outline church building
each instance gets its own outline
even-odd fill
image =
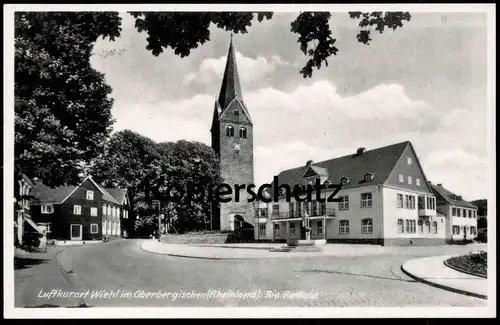
[[[243,98],[239,77],[233,43],[231,38],[228,55],[219,96],[215,101],[212,125],[211,129],[212,147],[219,157],[221,182],[229,185],[233,190],[237,184],[247,186],[254,183],[253,130],[253,123]],[[253,203],[247,203],[248,193],[242,190],[238,198],[234,193],[226,197],[231,197],[231,201],[226,203],[222,202],[212,205],[214,228],[225,231],[233,231],[244,228],[253,230],[253,222],[254,208]]]

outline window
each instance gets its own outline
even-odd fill
[[[91,224],[90,234],[91,232],[91,234],[95,234],[98,233],[98,225],[96,224]]]
[[[111,230],[111,234],[114,235],[115,235],[115,222],[112,222]]]
[[[412,184],[412,177],[410,176],[408,176],[408,184]]]
[[[92,191],[86,191],[86,199],[89,200],[93,200],[94,198],[94,192]]]
[[[372,193],[362,193],[361,196],[361,207],[371,207],[372,205]]]
[[[463,209],[463,214],[461,215],[465,218],[467,218],[467,210],[465,209]]]
[[[397,221],[398,227],[398,233],[404,233],[404,226],[403,221],[402,219],[398,219]]]
[[[425,224],[425,229],[426,233],[430,233],[430,221],[426,221]]]
[[[453,234],[455,235],[459,235],[460,233],[460,227],[458,226],[453,226]]]
[[[247,129],[243,127],[240,127],[239,133],[239,137],[242,138],[247,138]]]
[[[397,207],[399,208],[403,208],[403,194],[397,194]]]
[[[472,218],[472,210],[468,210],[468,218]]]
[[[414,210],[416,207],[415,196],[409,196],[410,209]]]
[[[267,216],[267,209],[260,209],[260,216],[264,218],[268,217]]]
[[[77,205],[74,205],[73,212],[74,215],[81,215],[81,206]]]
[[[294,216],[294,204],[295,203],[291,202],[289,204],[289,212],[290,216]]]
[[[97,207],[91,207],[90,210],[90,215],[92,216],[96,216],[98,215],[98,211]]]
[[[226,129],[226,136],[231,137],[235,136],[234,135],[234,128],[231,126],[227,126]]]
[[[349,208],[349,198],[346,194],[346,196],[341,196],[338,198],[342,201],[339,202],[339,210],[348,210]]]
[[[347,220],[341,220],[339,223],[339,233],[342,234],[349,234],[349,221]]]
[[[106,215],[106,206],[104,203],[102,206],[102,214],[103,216]]]
[[[118,206],[117,209],[117,216],[119,219],[120,216],[120,211],[121,213],[120,209],[121,210]]]
[[[296,210],[297,216],[301,216],[301,206],[300,202],[296,202],[295,205],[296,203]]]
[[[470,234],[472,235],[476,235],[476,227],[472,226],[470,228]]]
[[[433,222],[432,223],[432,232],[433,234],[437,234],[437,222],[435,221]]]
[[[458,209],[456,209],[457,213],[457,216],[460,217],[461,215],[461,209],[456,208]]]
[[[275,214],[279,214],[279,204],[274,204],[273,207],[272,213]]]
[[[318,221],[317,222],[317,234],[319,235],[323,233],[323,224],[321,220],[320,220]]]
[[[107,232],[108,233],[106,234],[111,235],[111,221],[108,220],[107,223],[107,228],[106,226]]]
[[[317,206],[317,201],[313,201],[312,204],[312,215],[314,216],[318,215]]]
[[[414,220],[406,220],[406,232],[412,234],[416,233],[416,221]]]
[[[399,182],[402,183],[404,182],[404,175],[403,174],[399,174]]]
[[[361,232],[364,234],[369,234],[373,233],[373,224],[372,219],[363,219],[362,222],[362,227]]]
[[[102,221],[102,233],[105,234],[106,234],[106,221]]]
[[[473,211],[473,218],[476,218],[476,211]]]
[[[324,202],[320,202],[320,215],[326,215],[326,203]]]
[[[277,223],[275,223],[274,226],[274,235],[279,236],[280,232],[280,225]]]
[[[423,220],[418,220],[418,231],[419,233],[423,233]]]
[[[411,165],[412,164],[412,160],[409,156],[407,159],[408,166],[409,165]]]
[[[410,208],[409,195],[405,195],[405,208],[408,209]]]
[[[53,205],[42,205],[41,208],[41,213],[44,214],[52,214],[54,212],[54,208]]]
[[[290,231],[290,234],[295,234],[295,223],[290,223],[289,227]]]
[[[111,215],[111,206],[109,205],[107,205],[107,214],[108,216]]]
[[[265,235],[266,233],[266,224],[260,224],[259,227],[260,234],[261,234]]]
[[[239,115],[239,110],[237,109],[235,110],[234,111],[234,115],[237,116]]]
[[[452,216],[457,216],[457,209],[456,208],[452,208]]]

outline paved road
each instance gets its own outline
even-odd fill
[[[413,307],[426,306],[486,306],[486,301],[449,292],[413,281],[400,272],[400,266],[403,262],[416,256],[378,255],[374,256],[244,260],[205,260],[166,256],[145,252],[140,249],[140,240],[119,240],[112,242],[89,246],[67,248],[64,264],[74,271],[73,275],[78,283],[75,287],[90,291],[86,299],[88,305],[109,307],[120,306],[194,306],[214,307],[225,306],[237,307],[258,306],[284,307],[289,306],[313,307],[372,306],[390,307],[407,306]],[[140,292],[173,294],[220,293],[209,298],[173,297],[139,297]],[[237,298],[223,297],[222,293],[251,293],[260,291],[260,296],[250,296]],[[109,293],[114,292],[114,297],[90,298],[91,293],[100,291]],[[436,254],[434,250],[428,250],[428,255]]]

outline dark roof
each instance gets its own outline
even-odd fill
[[[441,186],[443,185],[430,184],[432,189],[434,193],[442,198],[447,202],[452,205],[460,206],[462,207],[473,208],[477,209],[477,207],[469,202],[468,202],[464,200],[458,195],[450,191],[443,187]]]
[[[238,98],[243,103],[243,99],[239,77],[237,69],[235,53],[232,41],[232,37],[231,39],[227,59],[220,93],[218,101],[223,111],[225,110],[234,98]]]
[[[126,188],[106,188],[103,190],[107,191],[120,205],[122,203],[125,197],[127,190]]]
[[[32,204],[61,204],[65,198],[66,198],[79,186],[61,186],[52,188],[41,183],[37,181],[31,191],[31,195],[35,198],[35,202]],[[103,191],[103,200],[119,205],[121,205],[122,200],[117,200],[113,195],[108,192],[110,190],[115,192],[119,197],[119,193],[124,189],[105,189],[99,186],[99,189]]]
[[[408,141],[399,143],[367,151],[359,155],[355,154],[345,156],[313,164],[312,166],[323,168],[328,172],[328,181],[334,184],[340,184],[342,177],[346,177],[350,179],[350,183],[343,185],[344,189],[354,188],[363,186],[383,184],[387,179],[406,148],[411,143]],[[299,167],[283,171],[278,175],[278,180],[280,184],[286,184],[293,186],[301,184],[301,178],[309,166],[304,165]],[[367,173],[373,174],[373,178],[369,181],[364,180]]]
[[[62,202],[69,194],[77,188],[77,186],[61,186],[52,188],[41,183],[37,181],[32,189],[31,194],[36,200],[33,204],[44,203],[49,203],[58,204]]]

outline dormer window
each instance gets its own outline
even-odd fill
[[[342,177],[341,182],[342,185],[346,185],[350,183],[350,182],[349,178],[346,177]]]
[[[370,173],[366,173],[368,174],[365,174],[364,179],[366,182],[371,181],[373,179],[374,175]]]
[[[226,129],[226,136],[231,137],[235,136],[234,135],[234,127],[232,126],[227,126]]]
[[[239,137],[242,138],[247,138],[247,131],[245,127],[241,127],[239,131]]]

